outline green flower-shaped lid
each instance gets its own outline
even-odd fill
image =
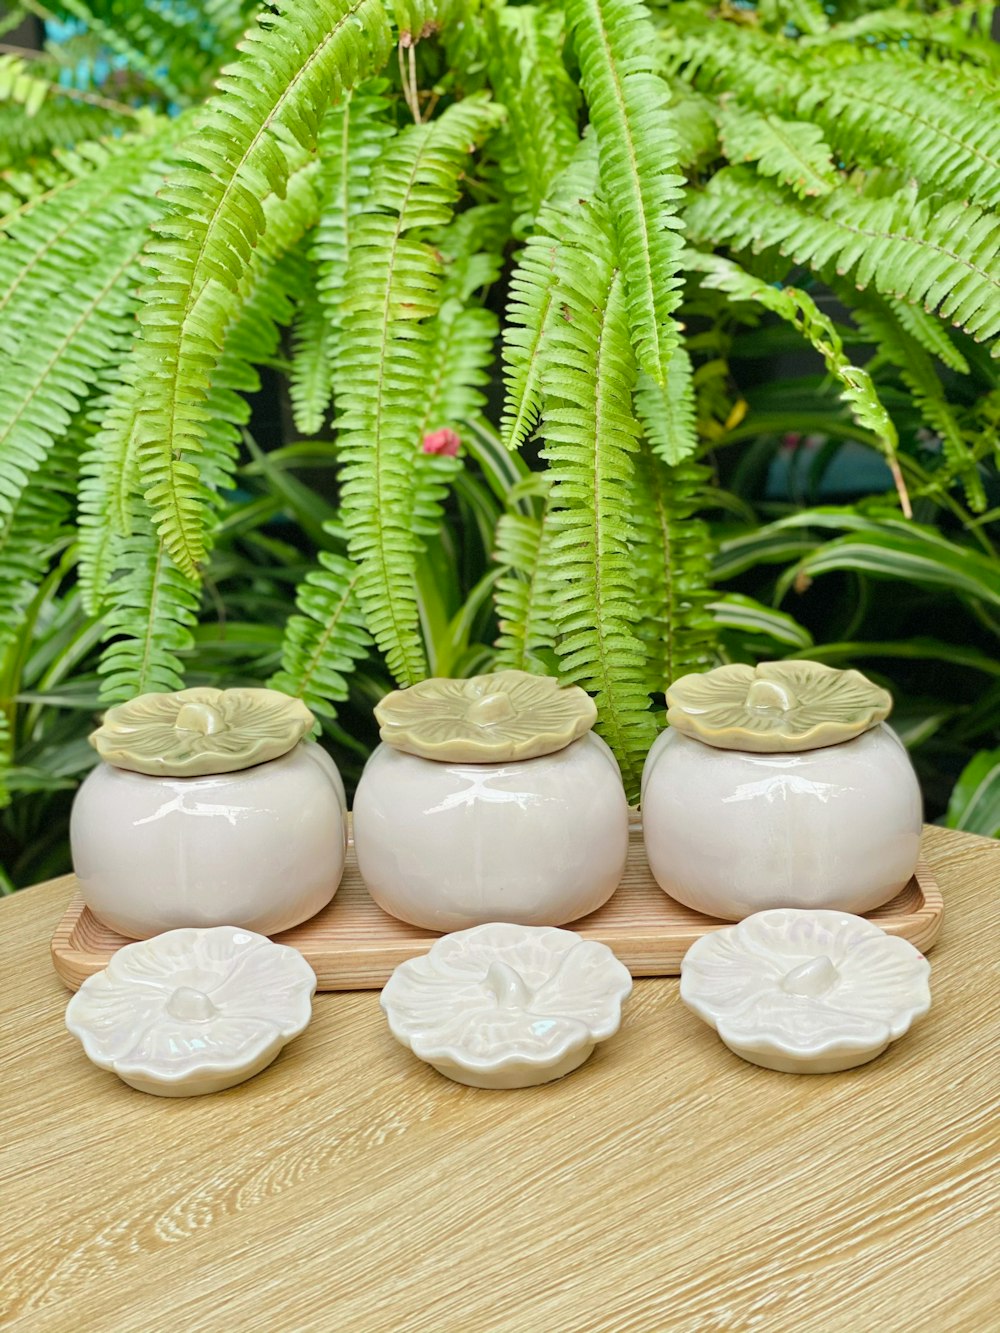
[[[302,701],[274,690],[259,688],[220,689],[201,687],[170,693],[146,693],[108,710],[101,726],[90,735],[90,741],[103,759],[114,766],[149,775],[180,777],[205,776],[242,770],[279,757],[291,750],[312,728],[315,718]]]
[[[816,749],[849,740],[872,728],[888,716],[892,706],[891,696],[856,670],[839,670],[814,661],[792,660],[749,665],[733,664],[681,677],[667,688],[667,720],[673,728],[717,748],[773,753]]]
[[[516,670],[462,679],[432,678],[386,696],[374,709],[382,740],[394,748],[425,758],[456,763],[489,763],[532,758],[559,751],[590,730],[598,714],[593,699],[577,686],[561,687],[557,680]]]

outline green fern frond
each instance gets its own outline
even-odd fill
[[[680,239],[678,213],[684,179],[675,173],[680,147],[671,127],[669,87],[656,71],[656,34],[642,0],[567,0],[566,13],[572,26],[591,123],[598,140],[602,188],[606,198],[614,203],[615,230],[627,291],[629,325],[640,368],[661,384],[665,383],[671,354],[679,339],[672,315],[679,301]]]
[[[561,171],[567,166],[577,146],[580,95],[563,62],[564,19],[560,10],[526,5],[515,8],[505,7],[492,12],[490,72],[497,98],[508,108],[508,118],[500,160],[515,213],[514,235],[525,235]]]
[[[761,175],[775,177],[801,197],[825,195],[835,187],[839,179],[821,129],[805,121],[787,120],[773,114],[759,114],[727,99],[723,101],[718,111],[719,135],[726,157],[733,162],[755,161]]]
[[[893,7],[875,10],[835,24],[824,36],[803,38],[802,46],[817,45],[828,49],[831,43],[849,43],[864,48],[880,42],[892,48],[910,52],[936,53],[988,65],[997,61],[988,39],[994,6],[973,0],[973,3],[960,3],[927,13],[911,8]]]
[[[26,116],[31,117],[39,110],[48,95],[51,86],[48,80],[39,77],[31,72],[26,61],[14,55],[0,53],[0,103],[12,102],[20,106]]]
[[[289,371],[289,390],[296,429],[305,435],[315,435],[322,429],[332,397],[332,374],[327,344],[328,332],[324,308],[319,299],[310,272],[310,284],[301,296],[292,329],[292,353]]]
[[[597,141],[591,134],[579,146],[572,161],[553,186],[548,204],[539,214],[536,233],[528,238],[510,277],[502,353],[505,371],[505,394],[501,427],[503,441],[510,450],[520,449],[538,424],[542,408],[542,370],[545,350],[557,320],[563,315],[554,299],[555,266],[559,247],[557,236],[562,226],[561,206],[574,200],[589,199],[597,189]]]
[[[204,446],[200,461],[200,480],[213,501],[230,486],[243,426],[249,421],[250,409],[246,396],[260,389],[257,367],[273,359],[282,328],[292,320],[291,293],[303,291],[308,281],[308,266],[293,248],[314,220],[319,203],[312,186],[313,168],[308,166],[291,178],[280,217],[271,224],[255,255],[241,312],[224,334],[224,343],[206,398],[207,421]],[[134,518],[142,510],[136,446],[136,424],[139,396],[133,381],[134,363],[120,356],[124,365],[104,396],[99,429],[81,463],[80,496],[80,582],[87,611],[97,615],[107,592],[120,538],[132,535]]]
[[[503,334],[503,358],[505,365],[505,397],[501,425],[503,440],[508,449],[519,450],[532,433],[540,417],[542,406],[541,350],[549,338],[560,312],[554,304],[555,268],[558,245],[553,237],[540,233],[529,238],[519,257],[510,279],[507,311]]]
[[[647,376],[640,374],[635,396],[636,410],[648,440],[656,454],[667,464],[675,465],[694,454],[698,447],[696,409],[691,358],[681,343],[675,350],[670,362],[666,384],[661,387]]]
[[[61,153],[54,153],[52,157],[37,159],[24,169],[12,169],[4,171],[0,177],[0,235],[9,232],[21,218],[44,202],[54,197],[57,192],[71,183],[72,173],[63,165]]]
[[[448,427],[460,434],[465,421],[476,417],[487,401],[480,389],[489,383],[488,369],[498,329],[496,315],[480,306],[466,306],[456,297],[444,301],[438,314],[430,323],[425,366],[425,388],[421,414],[417,421],[415,435],[418,442],[428,433]]]
[[[348,697],[348,676],[356,663],[368,655],[372,640],[366,629],[357,593],[359,570],[351,561],[337,551],[325,550],[318,554],[319,567],[309,572],[300,584],[296,602],[297,612],[288,620],[283,641],[281,670],[271,678],[270,686],[302,699],[318,714],[331,719],[337,715],[334,703]]]
[[[342,97],[326,114],[321,125],[318,148],[321,165],[318,187],[321,199],[321,210],[310,255],[318,269],[317,293],[325,312],[328,332],[328,356],[332,359],[335,353],[335,337],[343,318],[343,294],[355,220],[362,211],[370,188],[372,169],[387,142],[396,132],[390,117],[391,102],[383,95],[387,85],[384,81],[370,80]]]
[[[941,360],[944,365],[961,374],[968,375],[970,368],[966,358],[953,343],[946,329],[937,318],[918,307],[891,297],[887,302],[896,319],[909,336],[927,352]]]
[[[821,312],[808,294],[792,286],[775,287],[747,272],[731,261],[717,255],[696,254],[688,256],[690,267],[702,273],[704,286],[723,291],[738,300],[759,304],[792,325],[822,357],[828,371],[840,382],[842,395],[860,426],[876,436],[894,473],[898,473],[896,428],[879,398],[868,372],[852,364],[844,354],[841,340],[832,321]]]
[[[648,442],[643,443],[635,460],[636,474],[632,493],[635,540],[633,548],[640,619],[635,631],[646,647],[648,676],[652,690],[661,691],[683,673],[705,669],[712,661],[716,637],[715,623],[707,608],[712,545],[707,525],[696,516],[708,470],[691,462],[672,467],[664,463]]]
[[[484,301],[487,292],[500,278],[505,262],[504,252],[510,237],[510,214],[502,203],[484,203],[465,208],[445,227],[429,235],[428,239],[441,257],[444,269],[441,290],[442,300],[455,298],[466,304],[474,294]]]
[[[142,386],[137,445],[146,494],[157,528],[178,568],[193,578],[205,553],[206,500],[195,459],[203,447],[206,394],[222,331],[239,305],[242,284],[265,226],[264,199],[285,194],[290,173],[315,147],[319,118],[327,103],[382,61],[390,46],[389,26],[380,0],[288,0],[277,13],[267,10],[242,43],[243,57],[218,79],[220,91],[203,109],[198,130],[178,151],[184,165],[172,173],[162,194],[166,214],[146,255],[157,280],[145,291],[135,381]]]
[[[717,173],[687,211],[686,222],[693,239],[740,248],[777,246],[781,253],[819,270],[832,265],[841,276],[849,275],[860,290],[872,283],[880,293],[921,305],[958,325],[980,341],[1000,333],[1000,219],[977,208],[956,203],[922,199],[907,191],[883,198],[867,198],[842,187],[812,204],[808,211],[778,189],[754,178],[745,168],[727,168]]]
[[[421,679],[427,667],[420,637],[414,575],[420,540],[412,526],[412,482],[419,443],[413,434],[427,390],[424,374],[430,330],[427,320],[438,312],[441,298],[441,263],[420,233],[448,223],[470,150],[498,124],[502,112],[485,97],[475,96],[455,104],[433,122],[412,126],[387,145],[375,169],[366,211],[357,217],[346,282],[345,317],[339,337],[335,371],[341,417],[338,423],[342,512],[349,539],[349,555],[360,567],[358,591],[369,627],[394,676],[403,685]]]
[[[929,426],[938,434],[949,472],[962,480],[968,503],[974,512],[982,512],[986,504],[985,491],[977,470],[975,456],[937,375],[931,357],[899,317],[899,309],[909,311],[911,307],[902,306],[898,308],[869,292],[860,297],[852,293],[851,309],[853,319],[870,340],[876,344],[882,357],[897,368],[900,378],[910,391],[914,403]]]
[[[935,187],[954,197],[989,206],[1000,205],[1000,98],[980,94],[970,106],[946,86],[936,71],[918,60],[897,58],[891,61],[872,59],[858,61],[828,72],[817,61],[802,71],[808,85],[797,103],[800,115],[817,119],[842,154],[866,165],[891,160],[913,176],[925,190]]]
[[[184,656],[194,645],[191,629],[197,618],[200,601],[198,586],[175,566],[148,521],[142,519],[131,537],[122,539],[115,554],[117,566],[107,592],[107,609],[103,617],[105,649],[98,669],[102,676],[101,699],[110,704],[145,692],[178,690],[184,687]]]
[[[427,338],[424,351],[423,400],[419,417],[414,424],[414,438],[419,447],[440,430],[451,430],[461,439],[467,424],[479,421],[486,400],[480,388],[489,384],[489,368],[498,331],[496,315],[475,303],[469,303],[474,289],[496,278],[501,256],[478,250],[481,241],[489,242],[489,220],[484,227],[480,209],[470,209],[434,235],[433,244],[445,267],[440,288],[441,306],[436,316],[427,321]],[[412,485],[413,531],[420,537],[435,538],[443,518],[442,504],[463,463],[454,457],[421,452],[416,455]]]
[[[24,611],[48,570],[54,553],[72,540],[73,531],[67,520],[71,517],[75,475],[75,456],[80,447],[79,432],[71,432],[47,456],[32,485],[22,491],[15,504],[0,520],[0,658],[8,643],[15,639],[22,627]]]
[[[671,123],[678,143],[678,167],[686,170],[695,168],[703,160],[715,158],[719,151],[718,130],[715,114],[716,106],[712,100],[682,85],[674,86],[670,110]]]
[[[731,92],[762,113],[815,122],[845,166],[893,163],[926,190],[935,188],[950,196],[988,205],[1000,203],[1000,103],[994,87],[963,88],[961,73],[925,62],[902,51],[887,52],[846,50],[840,60],[831,46],[816,50],[728,24],[710,21],[689,6],[674,6],[669,14],[674,27],[666,36],[667,63],[701,91]]]
[[[542,674],[548,674],[556,632],[553,610],[555,589],[549,574],[548,538],[550,534],[547,517],[508,513],[501,516],[497,524],[493,559],[504,569],[494,588],[494,602],[499,628],[495,661],[496,670],[511,668]]]
[[[77,493],[78,513],[78,578],[84,611],[95,618],[100,612],[114,569],[121,536],[131,535],[134,500],[138,493],[138,476],[133,445],[134,397],[126,393],[121,379],[100,376],[88,415],[97,427],[80,459]],[[117,359],[119,363],[126,361],[131,339],[123,338]]]
[[[645,650],[634,631],[637,614],[630,512],[634,454],[640,429],[631,409],[637,369],[629,337],[623,270],[616,266],[614,242],[606,212],[597,205],[580,205],[564,219],[557,269],[558,299],[567,316],[556,322],[545,361],[544,454],[551,479],[551,578],[559,584],[559,596],[554,612],[559,631],[560,674],[597,695],[598,729],[616,753],[630,799],[637,796],[642,764],[654,734],[649,705]]]
[[[40,467],[56,439],[66,434],[75,413],[92,391],[95,376],[119,353],[123,336],[127,336],[134,316],[135,300],[131,290],[136,278],[135,264],[144,239],[142,232],[123,235],[118,244],[79,273],[72,287],[65,291],[62,302],[41,322],[24,353],[0,358],[0,517],[10,512],[31,477]]]
[[[23,108],[12,102],[0,102],[0,172],[32,170],[40,159],[59,152],[70,150],[86,141],[97,141],[107,136],[125,133],[148,118],[149,112],[90,104],[54,94],[47,98],[33,115],[27,116]]]
[[[718,22],[696,4],[674,4],[664,16],[666,26],[659,32],[663,68],[704,94],[717,96],[726,92],[734,93],[744,102],[762,111],[794,115],[795,98],[804,90],[796,65],[796,45],[767,33],[757,27]]]
[[[13,356],[25,335],[34,341],[40,324],[56,320],[67,289],[66,274],[108,260],[108,236],[145,227],[156,212],[155,191],[163,170],[164,157],[178,130],[160,121],[154,134],[89,147],[62,159],[73,174],[55,187],[49,196],[35,201],[7,226],[7,238],[0,246],[0,351]]]

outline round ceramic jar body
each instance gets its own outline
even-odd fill
[[[660,735],[647,757],[642,784],[642,813],[645,845],[650,868],[661,888],[678,902],[713,917],[735,920],[768,908],[825,908],[860,914],[887,902],[906,885],[917,864],[922,824],[921,792],[904,746],[884,722],[844,743],[810,750],[770,754],[715,748],[670,728]]]
[[[423,928],[447,932],[495,921],[529,925],[562,925],[596,910],[613,894],[623,874],[628,850],[628,807],[617,763],[605,743],[590,731],[563,749],[532,759],[492,763],[441,763],[380,745],[366,764],[353,805],[355,851],[360,872],[375,902],[393,916]]]
[[[82,784],[73,806],[70,831],[73,861],[82,896],[97,918],[123,935],[140,939],[180,927],[237,926],[266,935],[275,934],[311,917],[332,899],[342,878],[346,849],[346,799],[337,766],[317,744],[302,741],[280,758],[235,772],[195,777],[155,777],[101,763]]]

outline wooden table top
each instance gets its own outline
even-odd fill
[[[924,849],[944,892],[948,920],[932,955],[934,1008],[877,1062],[836,1076],[788,1076],[750,1066],[733,1055],[679,1002],[677,978],[637,981],[622,1031],[580,1070],[554,1085],[514,1092],[485,1092],[452,1084],[415,1060],[389,1037],[375,992],[318,995],[311,1027],[261,1076],[231,1091],[196,1100],[146,1097],[92,1066],[62,1025],[67,993],[52,972],[47,945],[69,896],[66,880],[35,887],[0,904],[0,1326],[60,1333],[224,1333],[498,1333],[680,1333],[720,1330],[804,1333],[976,1333],[997,1327],[996,1278],[1000,1064],[996,1017],[1000,843],[929,828]]]

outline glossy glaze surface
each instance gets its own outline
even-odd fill
[[[736,925],[705,935],[691,947],[682,962],[680,999],[714,1029],[731,1050],[750,1062],[784,1073],[834,1073],[871,1061],[930,1009],[929,963],[907,940],[891,937],[870,921],[844,912],[779,909],[754,914]]]
[[[197,1096],[219,1091],[247,1080],[272,1062],[285,1044],[306,1029],[311,1017],[311,1001],[317,985],[314,971],[298,952],[252,932],[224,926],[201,930],[175,930],[119,949],[105,970],[86,980],[66,1008],[66,1026],[81,1042],[89,1059],[140,1091],[168,1097]]]
[[[733,920],[773,907],[827,908],[861,914],[889,900],[907,884],[918,858],[922,816],[921,792],[904,746],[884,722],[848,743],[809,751],[771,755],[716,749],[668,728],[655,742],[645,764],[642,788],[642,814],[645,845],[651,871],[662,888],[677,901],[711,916]]]
[[[633,987],[630,973],[607,946],[555,928],[490,923],[445,936],[434,943],[428,954],[399,965],[382,992],[380,1001],[395,1039],[447,1077],[470,1086],[498,1089],[530,1087],[562,1077],[586,1061],[597,1043],[613,1036],[620,1026],[622,1003]]]
[[[628,845],[628,809],[618,767],[607,745],[591,732],[558,752],[529,760],[494,764],[455,764],[435,762],[380,745],[366,766],[354,800],[354,842],[360,872],[374,900],[391,915],[429,929],[448,932],[495,920],[534,925],[561,925],[594,911],[612,895],[624,871]]]
[[[81,893],[96,916],[120,933],[138,939],[178,927],[235,925],[269,936],[309,918],[329,902],[340,883],[346,853],[346,804],[343,785],[333,760],[317,745],[303,741],[284,757],[239,772],[195,778],[159,778],[100,765],[84,781],[74,803],[70,827],[73,862]]]

